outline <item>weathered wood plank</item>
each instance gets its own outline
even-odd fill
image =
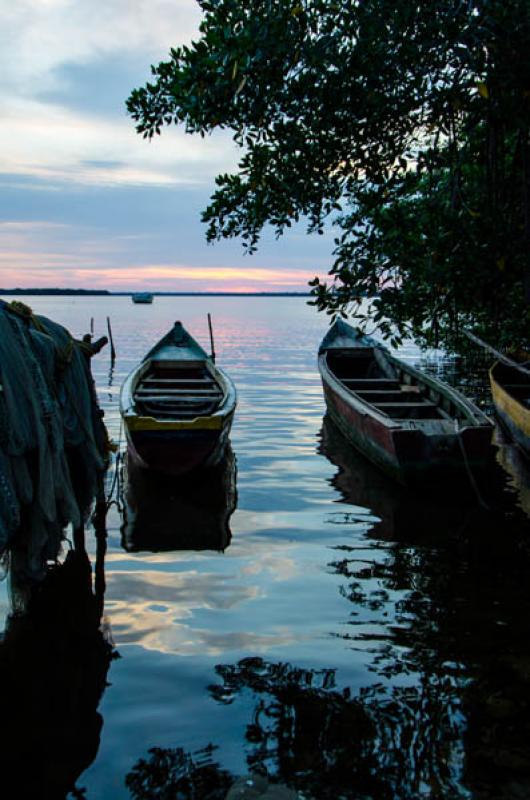
[[[136,396],[152,396],[154,397],[162,395],[171,396],[177,398],[183,396],[194,396],[203,397],[218,396],[222,394],[219,389],[201,389],[197,390],[191,389],[182,389],[162,388],[158,389],[153,387],[143,389],[139,388],[136,392]]]
[[[210,378],[167,378],[147,377],[140,382],[143,384],[150,384],[154,383],[169,384],[191,383],[196,384],[215,384],[214,380]]]

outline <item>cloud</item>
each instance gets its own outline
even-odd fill
[[[65,64],[87,64],[111,57],[117,61],[129,54],[142,54],[147,68],[150,58],[162,59],[170,47],[189,40],[196,32],[200,15],[199,5],[192,0],[108,0],[103,3],[95,3],[91,0],[17,0],[17,2],[3,5],[0,38],[0,73],[3,77],[4,93],[8,88],[15,96],[36,97],[44,91],[59,88],[65,78],[59,69]]]
[[[0,31],[0,184],[0,285],[106,287],[125,290],[146,287],[162,290],[301,290],[327,260],[330,248],[325,236],[307,246],[305,238],[292,232],[279,243],[264,235],[259,255],[244,259],[239,242],[222,242],[214,248],[206,247],[200,213],[212,188],[215,174],[233,170],[237,152],[227,132],[205,139],[185,134],[181,128],[172,127],[150,144],[137,135],[123,107],[130,90],[149,79],[149,65],[166,58],[170,47],[190,41],[197,31],[201,13],[196,0],[106,0],[105,4],[86,0],[20,0],[2,5]]]
[[[202,139],[192,137],[175,128],[166,136],[149,143],[137,136],[129,119],[108,119],[71,110],[58,105],[32,100],[17,99],[11,101],[3,113],[3,123],[0,129],[0,171],[8,175],[28,175],[49,183],[66,182],[97,186],[140,185],[170,186],[209,183],[218,171],[234,160],[235,148],[228,136]]]
[[[165,186],[210,183],[215,174],[233,164],[235,151],[228,135],[202,140],[174,128],[151,145],[136,134],[132,120],[125,116],[124,102],[131,88],[149,78],[149,63],[166,58],[170,47],[189,40],[196,31],[200,15],[198,4],[192,0],[110,0],[102,4],[86,0],[19,0],[3,9],[0,33],[0,106],[3,124],[0,130],[0,170],[7,174],[38,178],[47,184],[70,183],[91,186],[144,185]],[[121,77],[122,89],[115,98],[116,87],[109,91],[115,71]],[[114,98],[112,106],[108,102],[109,92]]]

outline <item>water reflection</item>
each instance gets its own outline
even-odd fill
[[[216,467],[176,479],[153,473],[135,466],[131,459],[127,459],[126,466],[124,506],[122,526],[122,546],[129,552],[147,551],[156,552],[179,550],[206,550],[223,551],[230,545],[231,535],[229,523],[237,502],[236,477],[236,459],[229,445],[223,462]]]
[[[505,502],[502,509],[496,499],[494,512],[450,504],[447,498],[437,505],[405,494],[382,482],[350,449],[341,447],[341,437],[325,425],[321,448],[340,469],[333,482],[340,489],[344,503],[366,504],[382,519],[367,535],[371,556],[367,559],[362,545],[336,547],[338,558],[329,565],[345,580],[340,591],[352,604],[350,618],[340,635],[353,649],[371,653],[372,669],[382,683],[365,689],[361,695],[377,727],[386,760],[379,765],[395,782],[395,796],[463,797],[470,796],[524,797],[530,793],[530,752],[528,748],[530,697],[530,554],[528,523],[500,486],[496,494]]]
[[[101,627],[103,579],[104,537],[100,537],[96,570],[96,589],[92,589],[92,569],[83,544],[78,541],[75,548],[69,551],[64,562],[49,569],[45,579],[31,591],[28,586],[26,556],[20,551],[12,552],[9,576],[12,608],[0,646],[0,681],[4,689],[2,703],[2,722],[0,738],[0,771],[3,787],[12,787],[12,797],[62,799],[71,792],[74,796],[85,796],[75,785],[81,773],[94,761],[98,751],[103,722],[98,706],[106,686],[107,674],[114,649]]]
[[[376,685],[353,696],[349,687],[339,687],[335,669],[310,669],[254,657],[215,667],[219,682],[209,687],[212,700],[227,707],[245,701],[249,709],[245,738],[247,768],[252,775],[266,776],[268,781],[285,785],[319,800],[364,799],[390,800],[421,797],[451,798],[461,796],[456,785],[451,782],[453,750],[458,752],[459,726],[451,705],[440,705],[440,697],[425,688],[400,688],[387,696],[382,685]],[[212,760],[212,745],[204,750],[204,763],[200,764],[180,748],[152,748],[149,759],[140,759],[125,780],[135,799],[168,796],[224,798],[229,774]],[[208,777],[210,794],[171,794],[176,788],[185,789],[180,781],[187,780],[194,789],[204,776]]]
[[[519,447],[506,438],[501,430],[497,430],[497,461],[503,469],[508,477],[508,484],[516,498],[516,503],[526,515],[530,518],[530,461],[523,454]]]
[[[209,687],[214,701],[229,706],[244,692],[253,696],[253,709],[246,729],[247,761],[250,770],[267,775],[270,779],[284,783],[318,798],[361,797],[391,797],[387,790],[386,778],[378,775],[376,729],[362,702],[351,696],[349,688],[336,688],[334,669],[313,670],[297,667],[287,663],[272,663],[259,658],[246,658],[233,665],[221,665],[215,668],[221,682]]]
[[[513,491],[510,495],[505,472],[495,465],[476,482],[479,493],[478,498],[471,486],[448,490],[446,486],[441,486],[438,496],[412,491],[390,479],[347,442],[327,415],[323,421],[320,437],[320,452],[339,469],[331,482],[340,494],[344,503],[370,510],[377,518],[371,532],[374,538],[391,540],[398,536],[400,531],[405,531],[409,541],[419,541],[422,545],[451,530],[456,533],[461,525],[467,525],[472,517],[481,515],[484,511],[493,512],[500,518],[513,512]]]
[[[320,800],[354,798],[377,800],[519,798],[530,796],[530,594],[530,551],[527,529],[516,506],[510,506],[503,479],[495,491],[495,511],[486,512],[475,503],[439,502],[412,494],[390,482],[350,447],[326,421],[321,436],[321,451],[339,468],[331,483],[340,491],[341,526],[351,526],[351,541],[332,546],[329,567],[340,578],[340,592],[348,604],[343,621],[328,634],[352,650],[352,660],[366,659],[375,679],[360,686],[347,685],[335,667],[317,669],[253,656],[216,666],[217,681],[209,686],[210,697],[229,717],[245,711],[247,721],[244,734],[247,770]],[[191,756],[181,747],[151,749],[148,758],[139,760],[125,781],[134,798],[155,798],[159,792],[224,799],[227,787],[236,778],[214,760],[212,753],[221,740]]]
[[[181,748],[162,748],[156,747],[149,749],[149,759],[140,759],[126,777],[126,785],[135,800],[159,800],[159,798],[190,800],[224,800],[227,792],[233,781],[232,776],[212,759],[213,747],[209,746],[193,754],[188,754]]]

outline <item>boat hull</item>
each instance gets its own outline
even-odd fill
[[[492,395],[496,413],[501,424],[511,438],[520,448],[526,456],[530,457],[530,408],[526,408],[520,401],[506,390],[500,381],[497,373],[501,370],[498,362],[492,366],[489,373]]]
[[[414,486],[459,480],[470,470],[475,472],[490,466],[492,461],[491,428],[465,427],[457,433],[437,436],[427,435],[421,430],[405,429],[384,424],[376,417],[363,412],[348,402],[323,379],[323,387],[327,410],[334,423],[350,443],[393,478],[404,485]]]
[[[139,293],[132,295],[132,302],[135,304],[152,304],[153,300],[153,295],[149,293]]]
[[[225,453],[231,427],[233,413],[221,420],[219,427],[170,428],[169,426],[159,427],[153,426],[153,421],[146,417],[146,426],[141,425],[143,420],[136,418],[134,428],[125,424],[129,454],[136,465],[171,476],[178,476],[200,468],[215,466],[220,463]]]

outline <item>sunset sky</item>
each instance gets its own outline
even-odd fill
[[[195,0],[74,0],[2,0],[0,34],[0,101],[2,117],[0,132],[0,287],[54,286],[115,289],[276,291],[305,289],[307,279],[326,272],[332,247],[330,237],[307,237],[303,225],[278,242],[267,232],[258,253],[248,258],[237,241],[206,245],[200,215],[212,188],[215,175],[236,164],[236,152],[229,137],[220,135],[205,140],[188,136],[173,126],[150,144],[135,133],[133,121],[126,115],[124,103],[131,90],[149,80],[149,65],[165,59],[170,47],[194,37],[200,15]]]

